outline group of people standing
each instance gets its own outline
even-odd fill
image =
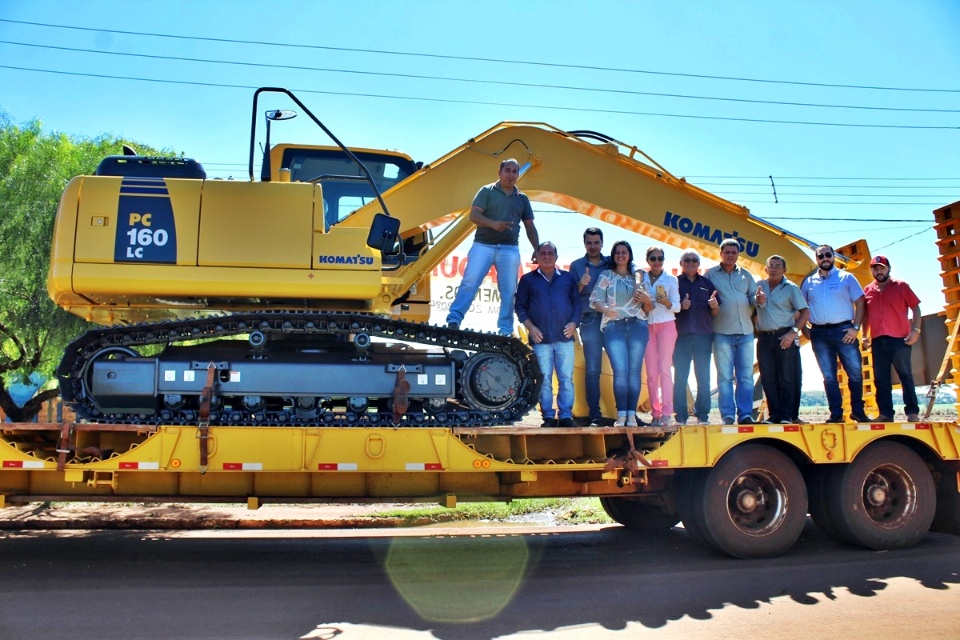
[[[616,412],[615,426],[640,426],[637,414],[644,363],[653,425],[674,426],[687,424],[691,417],[706,425],[711,407],[711,352],[717,374],[718,406],[723,424],[753,424],[753,368],[756,355],[769,414],[767,422],[798,424],[801,387],[800,334],[810,339],[822,374],[832,423],[843,422],[837,360],[847,374],[853,421],[865,422],[859,335],[863,326],[864,348],[872,348],[880,423],[894,420],[891,367],[896,370],[903,387],[906,420],[919,421],[919,409],[911,372],[910,348],[921,335],[919,300],[906,282],[890,278],[890,260],[879,255],[870,262],[874,281],[864,289],[852,274],[836,267],[833,248],[824,244],[816,249],[817,269],[798,286],[785,277],[785,258],[774,254],[765,261],[767,278],[758,281],[738,263],[741,244],[733,237],[720,243],[720,264],[700,274],[700,255],[692,249],[682,252],[679,278],[664,270],[665,250],[656,244],[645,251],[648,270],[636,268],[632,246],[622,239],[614,243],[609,256],[603,254],[603,232],[597,227],[583,232],[585,255],[571,263],[569,271],[557,268],[557,249],[553,242],[540,243],[529,199],[516,186],[521,166],[513,159],[501,163],[498,182],[480,188],[469,215],[478,228],[463,280],[447,318],[448,327],[458,328],[488,270],[497,268],[501,305],[497,328],[502,335],[512,334],[513,312],[523,324],[545,377],[539,400],[545,426],[573,427],[574,335],[579,331],[585,363],[585,393],[591,427],[606,424],[600,410],[600,375],[604,350],[611,364]],[[524,224],[538,268],[517,279],[519,264],[519,225]],[[687,387],[692,363],[697,383],[693,417],[688,414]],[[555,397],[552,382],[555,373],[559,384]]]

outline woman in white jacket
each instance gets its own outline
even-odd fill
[[[668,426],[672,424],[674,392],[672,374],[673,353],[677,337],[675,314],[680,311],[679,286],[677,277],[664,271],[664,249],[657,245],[647,248],[646,257],[649,269],[643,276],[643,286],[654,300],[654,305],[647,318],[649,331],[649,338],[644,357],[647,379],[648,395],[652,410],[652,425]]]

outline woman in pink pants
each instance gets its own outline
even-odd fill
[[[673,408],[673,386],[672,371],[673,355],[677,334],[674,315],[680,310],[679,285],[676,277],[664,271],[664,249],[659,246],[652,246],[646,250],[646,259],[650,269],[643,276],[643,287],[655,301],[654,308],[648,315],[649,339],[644,358],[647,376],[647,387],[653,416],[652,425],[668,426],[672,424]]]

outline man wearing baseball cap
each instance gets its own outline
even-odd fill
[[[863,348],[870,348],[872,353],[876,391],[876,399],[880,414],[876,420],[880,422],[893,422],[895,415],[892,397],[892,385],[891,366],[895,369],[901,381],[906,419],[910,422],[919,422],[919,406],[913,380],[911,362],[911,347],[919,339],[921,328],[920,300],[907,283],[890,277],[891,264],[886,256],[876,256],[871,261],[870,266],[874,281],[864,288],[866,307]],[[906,316],[909,309],[911,317]]]

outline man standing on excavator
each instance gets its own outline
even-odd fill
[[[496,268],[500,300],[498,334],[512,336],[514,324],[514,301],[520,267],[519,238],[520,222],[525,228],[527,237],[534,249],[533,262],[537,261],[539,239],[529,198],[515,186],[521,171],[516,159],[508,159],[501,162],[498,182],[481,187],[475,197],[471,208],[470,219],[477,227],[474,243],[469,252],[464,276],[446,320],[449,328],[458,329],[471,305],[480,286],[492,266]]]

